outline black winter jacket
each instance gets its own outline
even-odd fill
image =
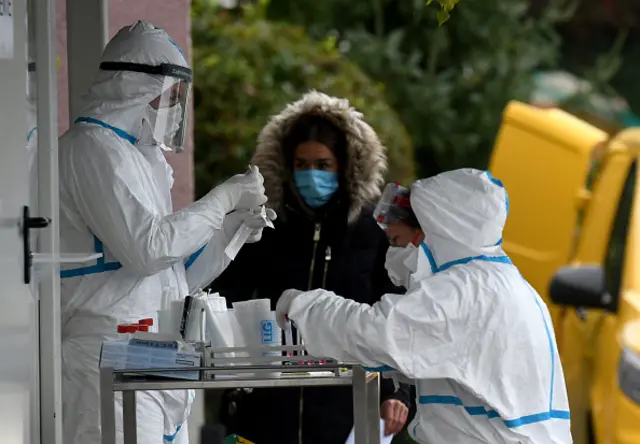
[[[309,275],[313,275],[311,288],[324,288],[344,297],[372,305],[385,293],[403,293],[402,289],[395,288],[389,281],[384,265],[388,241],[373,219],[371,209],[365,208],[356,224],[346,226],[346,212],[327,217],[323,223],[316,224],[304,215],[288,210],[286,223],[276,221],[275,230],[265,230],[260,243],[245,245],[229,268],[216,280],[211,289],[219,292],[231,302],[253,298],[271,298],[273,309],[282,292],[291,288],[304,290],[308,288]],[[350,387],[323,387],[321,388],[269,389],[255,390],[240,400],[236,418],[227,417],[224,421],[240,435],[258,444],[297,444],[299,428],[302,423],[303,443],[343,444],[353,425],[352,393]],[[396,394],[391,380],[382,378],[381,400],[393,398],[401,400],[409,407],[409,393],[405,386]],[[314,242],[315,232],[319,232],[319,242]],[[228,412],[228,404],[222,410]],[[316,252],[313,260],[314,247]]]
[[[265,179],[265,186],[270,205],[278,214],[274,230],[264,229],[261,242],[245,245],[234,261],[210,288],[226,297],[228,303],[255,298],[270,298],[274,310],[278,299],[285,290],[293,288],[301,290],[324,288],[344,297],[363,303],[374,304],[384,293],[404,293],[403,289],[392,285],[384,266],[388,240],[373,218],[371,201],[378,196],[386,161],[384,150],[373,131],[347,103],[316,93],[310,93],[271,120],[261,133],[253,164],[258,165]],[[234,432],[258,444],[343,444],[353,426],[352,387],[321,387],[323,388],[257,389],[233,403],[228,395],[222,409],[223,422]],[[311,212],[302,205],[295,189],[287,183],[290,173],[285,168],[280,141],[293,120],[306,113],[320,114],[329,118],[346,133],[348,144],[348,166],[341,189],[322,212]],[[409,386],[402,386],[395,394],[392,380],[382,378],[381,400],[398,399],[409,406]]]

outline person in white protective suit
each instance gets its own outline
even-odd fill
[[[185,135],[187,103],[191,74],[183,53],[164,31],[144,21],[120,30],[105,48],[96,79],[87,94],[81,115],[59,141],[60,194],[60,249],[62,253],[101,253],[101,257],[88,264],[67,264],[61,267],[62,357],[63,385],[63,423],[65,444],[96,444],[100,443],[99,354],[102,341],[117,338],[116,325],[156,316],[161,307],[163,289],[172,289],[176,298],[183,298],[192,291],[207,286],[229,263],[223,252],[227,242],[244,221],[253,229],[251,241],[259,240],[264,221],[249,211],[265,203],[263,180],[257,169],[233,177],[184,209],[174,212],[171,203],[172,171],[163,154],[165,150],[181,151]],[[163,442],[188,443],[186,423],[194,393],[185,391],[144,391],[137,395],[138,444],[155,444]],[[122,442],[121,403],[119,398],[116,408],[118,442]]]
[[[286,315],[300,330],[310,354],[361,364],[371,369],[394,372],[415,381],[417,388],[417,414],[408,431],[419,443],[534,443],[538,444],[571,443],[570,416],[564,378],[548,309],[537,293],[523,278],[501,247],[503,227],[508,213],[508,197],[502,183],[487,172],[470,169],[460,169],[418,181],[398,199],[411,205],[403,211],[416,218],[415,228],[403,219],[393,220],[379,205],[378,220],[384,225],[393,246],[389,249],[386,266],[392,280],[408,289],[405,295],[386,295],[375,305],[360,304],[320,289],[306,292],[287,290],[280,298],[277,308],[278,322],[284,324]]]

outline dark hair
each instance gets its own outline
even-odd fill
[[[422,229],[415,214],[411,209],[410,212],[408,216],[402,221],[411,227],[418,229]]]
[[[312,141],[321,143],[329,148],[337,158],[339,167],[341,170],[345,169],[347,156],[347,142],[345,134],[339,127],[326,118],[316,115],[303,115],[296,120],[285,136],[283,142],[283,152],[290,169],[292,166],[295,149],[301,144]]]
[[[400,221],[405,224],[413,228],[421,228],[421,227],[415,214],[410,206],[402,206],[392,205],[389,209],[389,217],[390,221]]]

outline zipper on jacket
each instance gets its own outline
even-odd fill
[[[320,223],[316,223],[314,228],[313,241],[313,248],[311,261],[309,271],[308,286],[307,290],[312,290],[314,272],[315,266],[315,259],[317,251],[318,244],[320,240],[321,229],[322,227]],[[300,388],[299,411],[299,427],[298,434],[299,444],[303,444],[303,416],[304,410],[303,406],[304,400],[304,388],[302,387]],[[298,331],[298,339],[301,338]],[[326,274],[326,264],[325,266],[325,276]]]
[[[303,444],[303,413],[304,411],[303,406],[304,396],[303,392],[304,388],[300,386],[299,412],[299,423],[298,440],[298,444]]]
[[[309,269],[309,273],[307,291],[312,290],[313,280],[315,268],[315,256],[316,258],[318,244],[320,239],[321,229],[322,228],[321,223],[316,223],[314,228],[312,257]],[[297,345],[303,345],[299,331],[297,331]]]
[[[331,255],[331,247],[327,245],[325,252],[325,258],[323,275],[322,284],[322,288],[326,288],[326,282],[328,271],[329,265],[331,261],[332,256]]]
[[[314,270],[315,268],[315,259],[317,251],[318,244],[320,239],[321,230],[321,226],[320,222],[315,224],[313,239],[313,249],[311,261],[309,270],[308,285],[307,290],[312,290]]]

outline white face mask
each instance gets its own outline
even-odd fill
[[[424,252],[422,246],[417,247],[412,244],[410,244],[405,247],[389,247],[386,257],[385,266],[391,281],[397,286],[402,286],[408,291],[412,289],[422,280],[432,275],[433,273],[426,254]]]
[[[164,108],[156,109],[149,105],[147,109],[147,113],[145,119],[149,125],[149,129],[143,129],[144,134],[141,138],[140,142],[144,144],[149,143],[156,144],[166,150],[170,150],[169,145],[180,128],[182,120],[182,106],[178,103],[170,108]],[[153,140],[143,140],[149,138]]]
[[[411,282],[411,275],[417,272],[418,262],[419,250],[415,245],[410,244],[405,247],[389,247],[386,256],[385,267],[388,272],[389,277],[393,284],[397,286],[402,286],[409,290]]]

